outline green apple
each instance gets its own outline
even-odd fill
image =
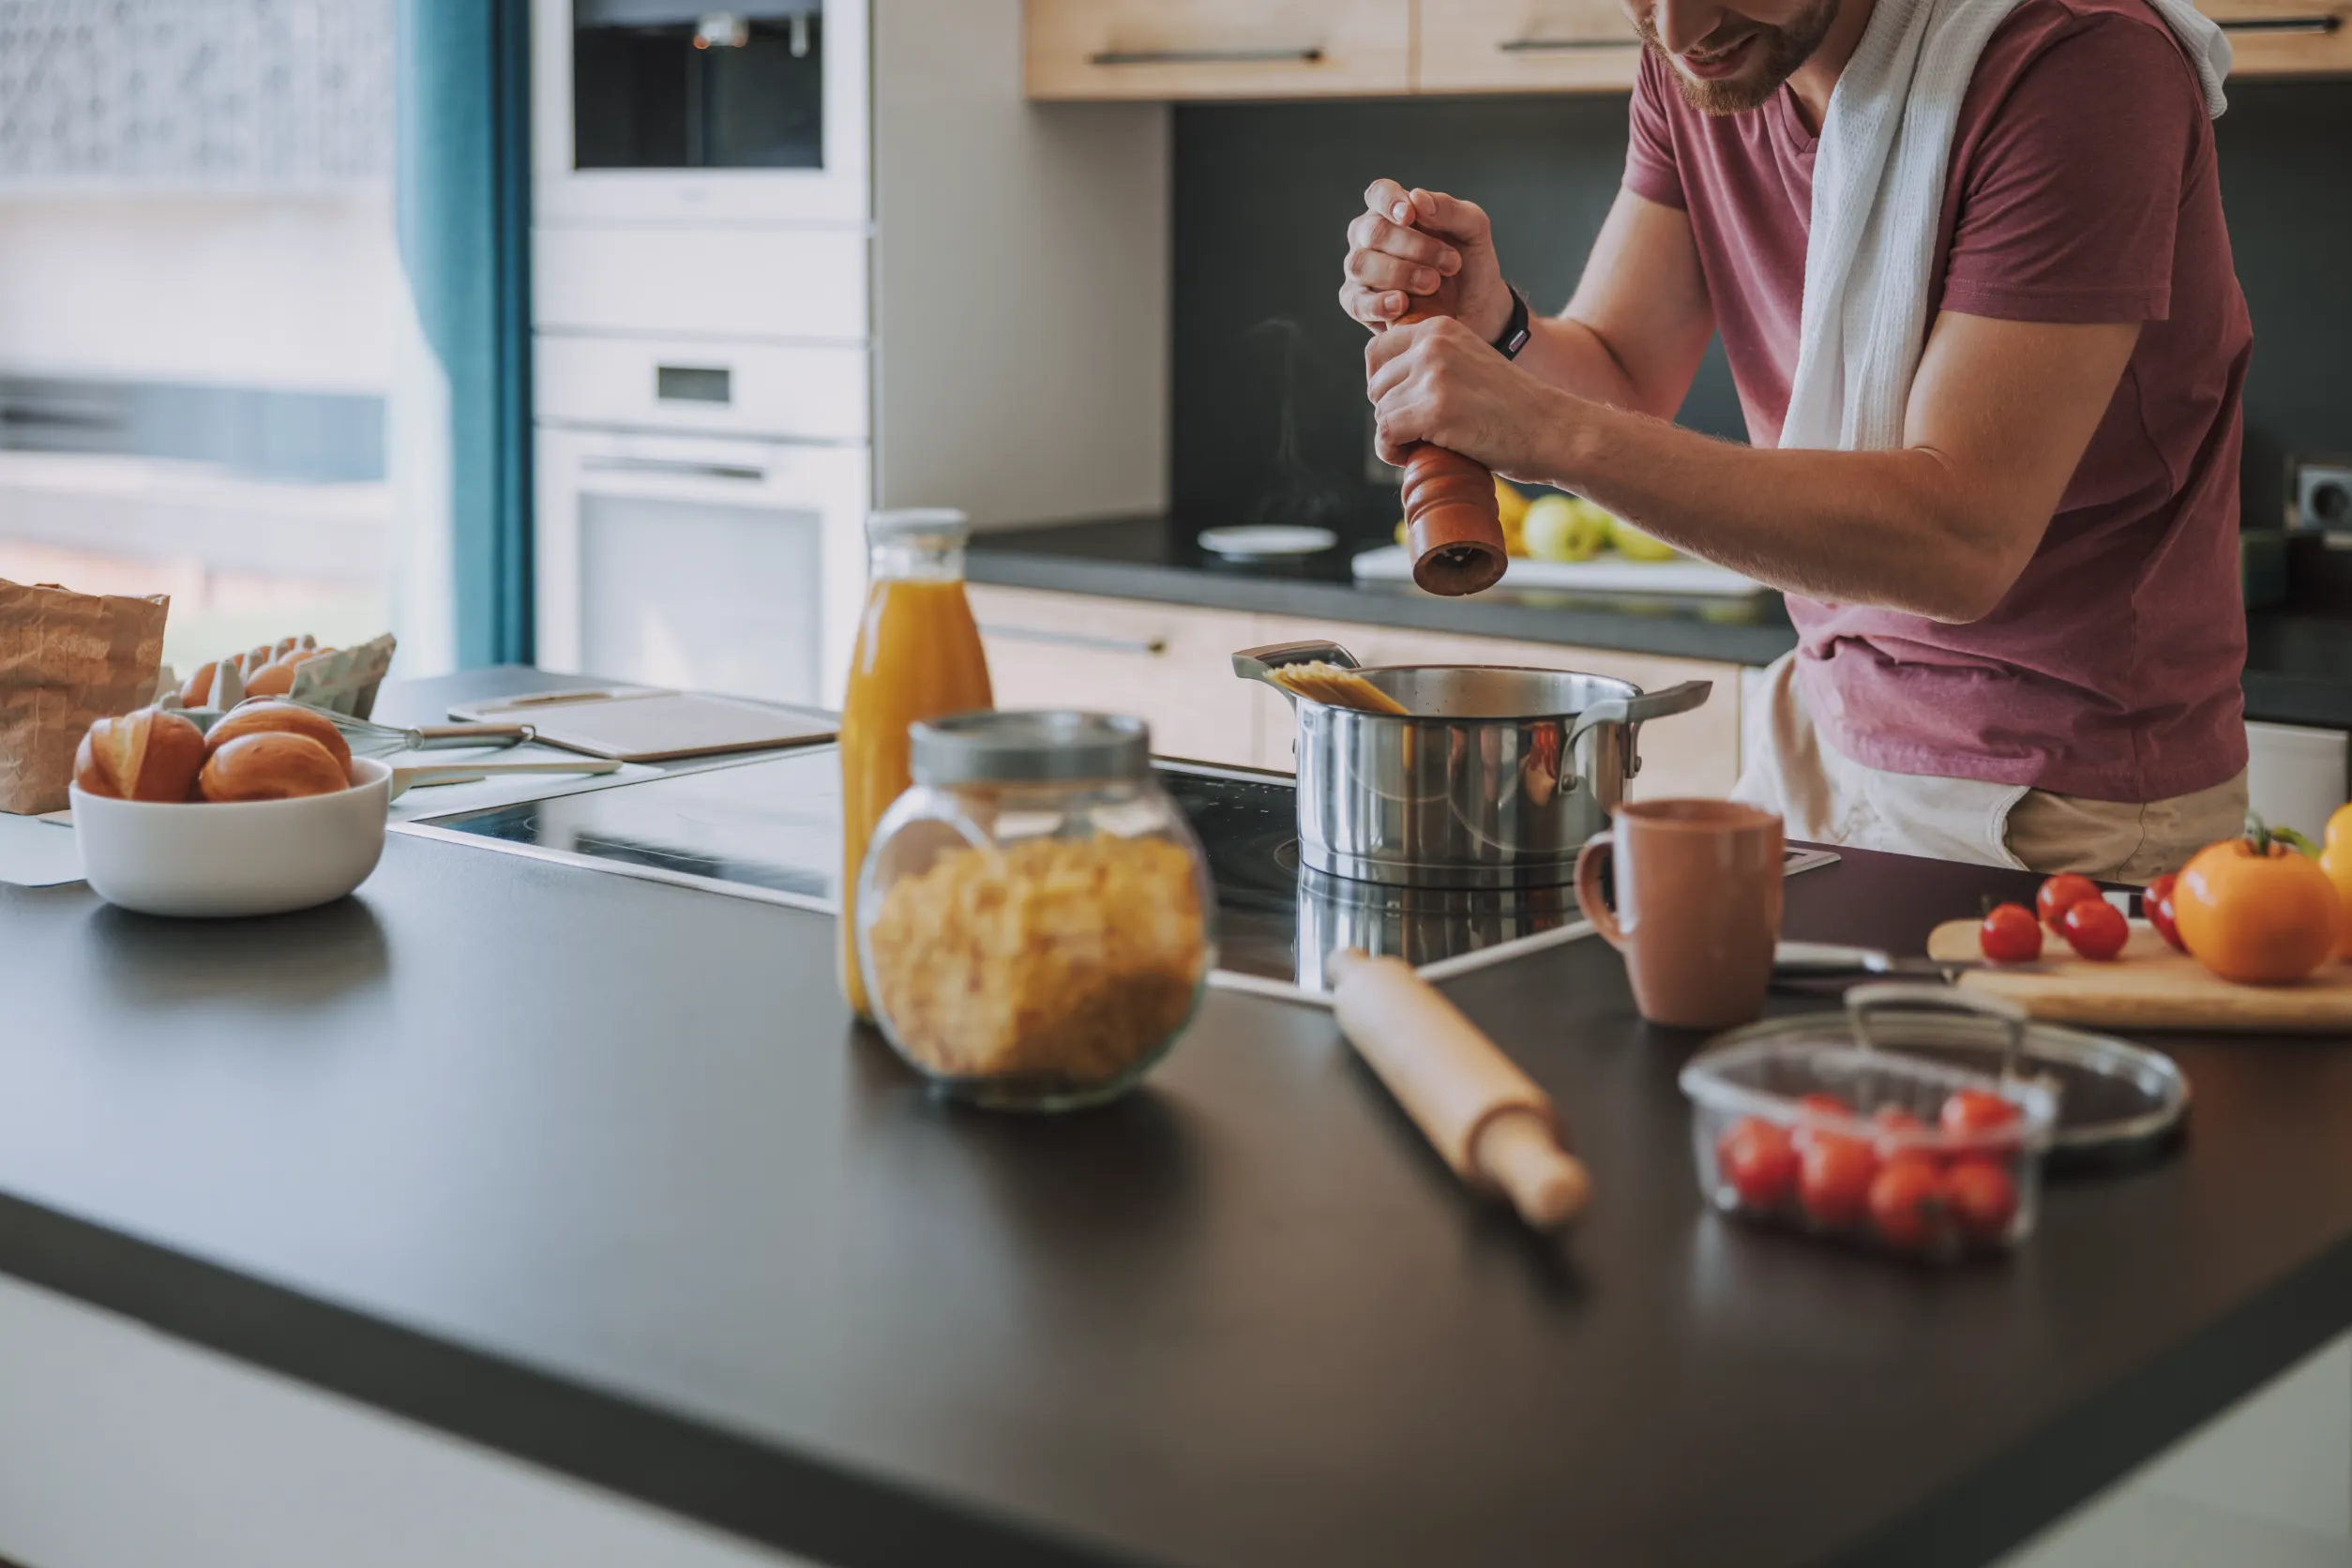
[[[1576,498],[1554,494],[1541,497],[1531,503],[1523,525],[1529,554],[1539,561],[1560,563],[1582,562],[1595,557],[1607,541],[1606,520],[1597,522],[1587,504]]]

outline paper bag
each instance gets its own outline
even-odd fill
[[[82,595],[53,585],[25,586],[0,580],[0,812],[42,813],[66,807],[77,745],[93,719],[128,713],[148,702],[155,694],[169,598]]]

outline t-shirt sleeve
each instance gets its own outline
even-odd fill
[[[2062,323],[2145,322],[2168,317],[2179,204],[2194,158],[2212,156],[2203,99],[2191,68],[2161,26],[2100,13],[2027,59],[1969,148],[1940,306],[1957,312],[2008,320]]]
[[[1662,94],[1673,90],[1660,79],[1660,66],[1649,49],[1642,50],[1630,108],[1630,133],[1623,186],[1634,193],[1657,204],[1686,211],[1688,206],[1673,141],[1669,114]]]

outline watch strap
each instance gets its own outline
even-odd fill
[[[1523,294],[1515,286],[1505,283],[1512,301],[1512,309],[1501,335],[1491,345],[1507,359],[1515,359],[1531,337],[1530,317],[1529,307]]]

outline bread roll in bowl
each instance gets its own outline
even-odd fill
[[[78,746],[73,782],[86,792],[107,798],[150,802],[175,802],[189,799],[205,756],[205,737],[193,722],[178,714],[149,707],[119,717],[95,720]]]
[[[318,741],[305,735],[272,730],[232,739],[209,753],[197,781],[204,801],[225,803],[279,800],[336,792],[350,786],[350,774]]]
[[[353,757],[348,743],[331,718],[313,709],[283,700],[261,699],[245,701],[216,723],[204,736],[206,756],[228,743],[246,735],[275,731],[305,735],[322,745],[347,773]]]

